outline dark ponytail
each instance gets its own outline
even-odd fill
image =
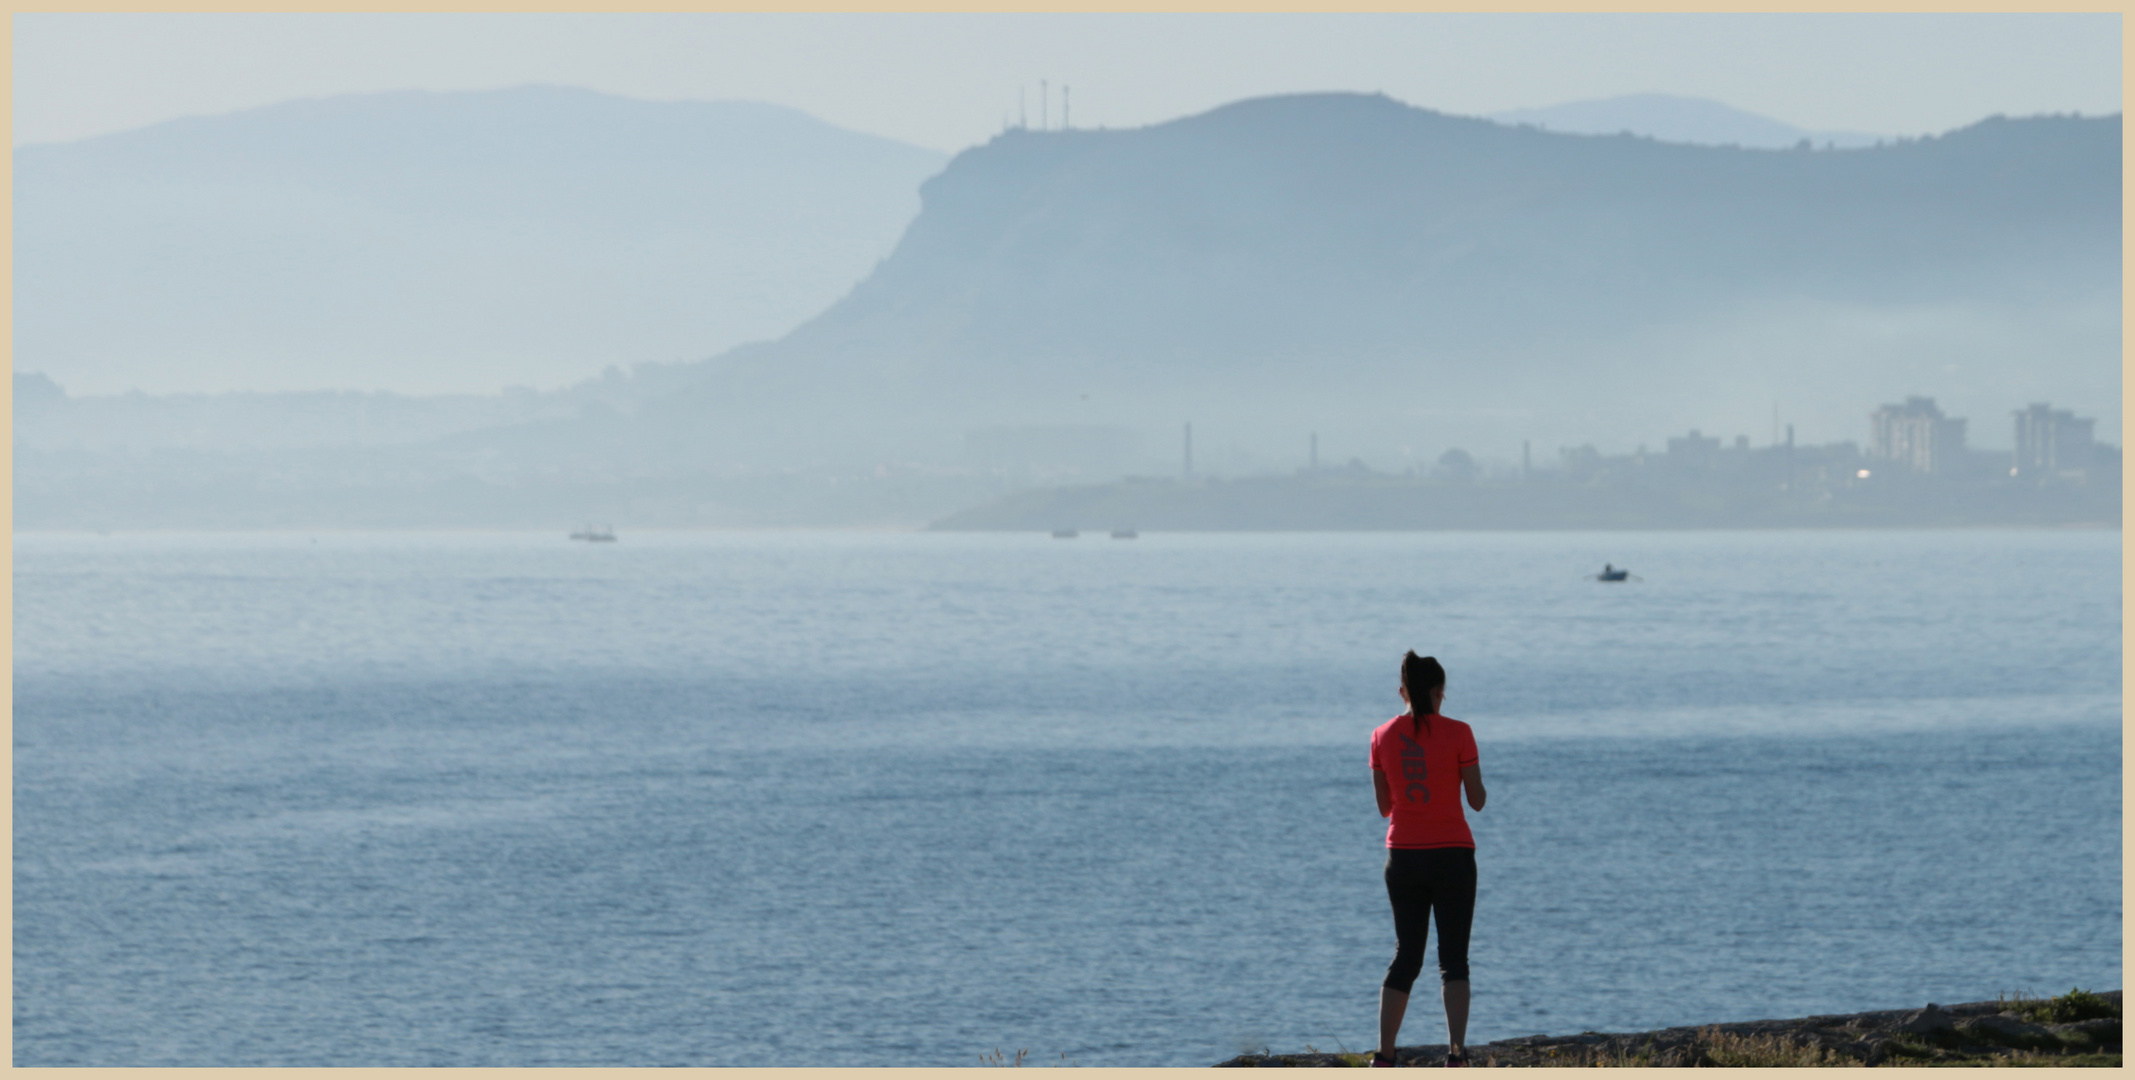
[[[1410,649],[1404,656],[1401,669],[1401,682],[1408,695],[1411,707],[1412,733],[1416,733],[1424,722],[1424,717],[1430,712],[1429,691],[1443,687],[1445,683],[1445,671],[1434,657],[1420,656]]]

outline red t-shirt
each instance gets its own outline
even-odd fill
[[[1370,768],[1384,773],[1392,793],[1393,806],[1386,843],[1389,848],[1414,848],[1475,847],[1464,813],[1459,770],[1480,760],[1470,726],[1443,716],[1425,717],[1420,725],[1407,714],[1396,717],[1375,729],[1371,738]]]

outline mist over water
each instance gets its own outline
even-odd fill
[[[1692,145],[1623,110],[1743,117],[1710,101],[1600,102],[1608,136],[1508,125],[1372,93],[1259,96],[1131,130],[1017,123],[951,157],[854,133],[772,105],[640,101],[560,87],[332,97],[16,151],[23,325],[16,357],[15,520],[29,529],[534,528],[587,517],[631,527],[918,527],[1037,488],[1161,476],[1286,477],[1318,465],[1425,480],[1450,452],[1492,480],[1576,470],[1587,453],[1645,456],[1692,432],[1771,452],[1798,443],[1826,456],[1902,457],[1868,423],[1882,405],[1923,396],[1956,421],[1920,473],[2010,482],[2019,410],[2043,402],[2081,417],[2096,440],[2055,463],[2080,487],[2117,492],[2121,339],[2119,118],[2007,115],[1878,145]],[[1880,525],[2118,521],[2117,504],[2092,513],[1872,521]],[[1369,528],[1341,517],[1270,525],[1246,512],[1217,527]],[[1681,525],[1654,515],[1625,523],[1557,513],[1553,527]]]
[[[1440,656],[1450,672],[1446,712],[1475,725],[1492,802],[1471,820],[1480,846],[1473,1042],[1541,1031],[1619,1030],[2120,986],[2120,534],[2115,532],[1972,532],[1146,535],[1132,542],[1018,535],[628,533],[618,545],[572,545],[551,534],[17,535],[15,561],[15,1063],[19,1065],[956,1065],[998,1046],[1081,1064],[1208,1064],[1246,1048],[1368,1045],[1377,981],[1393,949],[1363,750],[1369,728],[1399,710],[1395,662],[1406,647]],[[1420,988],[1404,1043],[1444,1040],[1431,993]],[[1606,559],[1644,579],[1616,586],[1586,580]]]

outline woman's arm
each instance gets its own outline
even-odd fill
[[[1390,786],[1385,774],[1382,770],[1375,768],[1371,769],[1379,813],[1383,817],[1389,817],[1394,804]]]
[[[1460,775],[1469,803],[1474,810],[1479,811],[1483,809],[1486,801],[1486,792],[1480,776],[1479,765],[1472,765],[1461,768]]]

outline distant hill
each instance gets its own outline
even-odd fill
[[[1526,124],[1558,133],[1596,135],[1632,134],[1665,142],[1760,149],[1792,149],[1805,139],[1814,147],[1855,148],[1893,140],[1858,132],[1812,131],[1710,100],[1663,94],[1637,94],[1489,114],[1489,119],[1508,124]]]
[[[918,208],[917,185],[946,161],[941,153],[836,128],[791,109],[755,103],[650,102],[555,86],[463,93],[406,92],[311,99],[67,143],[25,146],[14,151],[14,368],[45,373],[76,394],[344,389],[492,393],[509,384],[552,386],[596,376],[606,365],[697,360],[746,341],[776,338],[832,303],[889,251]]]
[[[124,401],[30,354],[40,331],[18,324],[16,366],[57,380],[17,380],[17,522],[468,524],[590,520],[663,524],[922,523],[1022,488],[1181,472],[1185,422],[1192,422],[1195,477],[1287,473],[1318,458],[1404,476],[1459,448],[1487,472],[1590,443],[1617,455],[1695,428],[1761,448],[1787,423],[1803,445],[1866,441],[1874,408],[1921,394],[1968,422],[1972,447],[2010,447],[2010,411],[2041,400],[2097,420],[2097,439],[2120,443],[2120,118],[1995,118],[1945,135],[1856,150],[1759,150],[1563,134],[1435,113],[1373,95],[1321,94],[1251,100],[1148,129],[1011,131],[957,156],[921,188],[922,209],[870,274],[791,332],[701,361],[638,364],[554,393],[422,401],[362,393]],[[632,156],[548,153],[536,138],[499,143],[543,160],[596,161],[579,187],[473,143],[446,173],[489,176],[449,206],[404,163],[362,181],[365,203],[278,166],[247,244],[204,249],[287,270],[289,301],[322,304],[316,326],[241,319],[219,346],[251,360],[453,364],[438,343],[519,349],[498,363],[582,355],[607,333],[685,333],[731,290],[671,267],[709,247],[730,201]],[[197,341],[246,306],[179,236],[85,224],[79,240],[113,252],[80,265],[193,265],[221,321],[190,325],[169,294],[79,287],[63,300],[145,340]],[[844,136],[833,132],[797,207],[835,203]],[[363,156],[334,143],[314,148],[329,178],[364,177]],[[575,270],[582,293],[544,292],[510,276],[515,259],[537,276]],[[17,276],[17,320],[30,316],[60,279]],[[359,264],[403,269],[325,290],[334,273]],[[616,133],[622,144],[675,149],[709,144]],[[644,183],[643,199],[580,198]],[[254,275],[262,311],[286,295]],[[355,242],[375,222],[383,256]],[[459,147],[474,127],[434,142]]]
[[[1726,149],[1557,134],[1430,112],[1377,96],[1325,94],[1251,100],[1171,123],[1130,131],[1012,131],[961,155],[923,188],[924,208],[892,255],[846,298],[777,343],[736,350],[645,407],[648,429],[694,430],[715,444],[695,453],[954,460],[963,433],[978,425],[1120,425],[1156,434],[1147,468],[1174,468],[1179,422],[1199,421],[1206,464],[1230,469],[1300,464],[1308,430],[1326,434],[1328,453],[1396,469],[1454,446],[1504,457],[1530,438],[1546,448],[1699,428],[1769,437],[1775,401],[1806,439],[1864,438],[1870,410],[1911,393],[1936,395],[1953,415],[1974,417],[1974,443],[2007,445],[2007,411],[2047,398],[2117,417],[2120,278],[2120,119],[1993,119],[1940,137],[1844,151]]]

